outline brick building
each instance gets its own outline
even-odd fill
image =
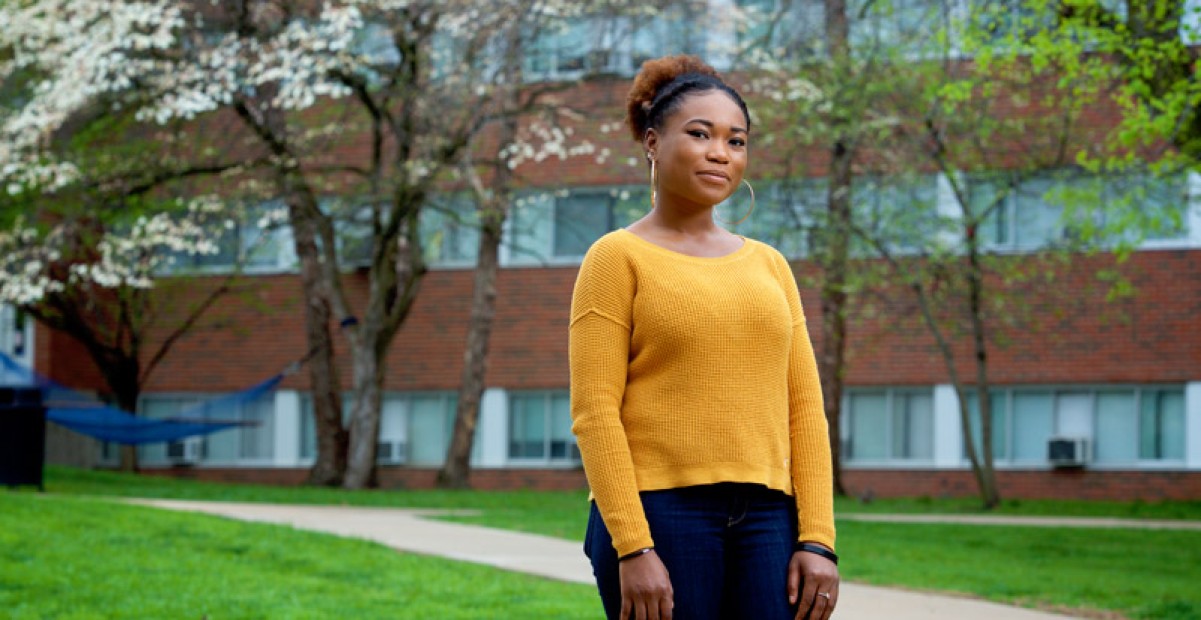
[[[1142,244],[1122,269],[1139,293],[1131,300],[1110,303],[1095,274],[1112,261],[1104,256],[1076,256],[1045,289],[1032,288],[1025,299],[1030,315],[1003,327],[991,352],[996,455],[1003,497],[1201,499],[1201,178],[1193,175],[1161,188],[1179,224]],[[502,252],[495,327],[475,448],[473,483],[482,487],[576,488],[585,485],[570,427],[566,352],[568,307],[578,263],[592,240],[644,213],[647,193],[637,148],[620,129],[591,136],[612,153],[608,162],[585,158],[543,162],[526,170],[533,186],[512,211]],[[934,341],[902,301],[853,320],[842,429],[845,483],[852,494],[941,496],[973,494],[956,396]],[[469,225],[432,211],[426,223],[432,269],[390,353],[379,445],[380,481],[383,486],[429,486],[449,441],[465,343],[476,236]],[[245,388],[303,355],[305,347],[300,286],[286,233],[278,234],[254,255],[247,291],[220,304],[218,321],[186,337],[156,372],[141,401],[141,415],[166,417],[197,401]],[[271,397],[222,415],[259,423],[197,439],[188,451],[151,444],[140,449],[143,467],[203,478],[299,482],[313,459],[315,441],[305,374],[288,378]],[[1045,198],[1053,179],[1032,179],[1006,203],[990,231],[989,250],[1022,259],[1064,235],[1057,206]],[[50,378],[88,390],[103,385],[82,348],[65,336],[22,321],[5,309],[0,345]],[[639,55],[628,51],[599,58],[568,46],[548,44],[530,64],[548,79],[568,77],[601,61],[616,77],[584,84],[574,94],[599,110],[596,125],[620,122],[622,98]],[[803,203],[770,179],[756,180],[753,160],[749,175],[760,197],[755,216],[736,231],[770,242],[790,256],[801,282],[809,282],[804,233],[779,224]],[[90,465],[115,464],[115,451],[55,430],[57,460]],[[916,199],[938,211],[950,200],[946,178],[931,174],[906,181]],[[710,44],[683,27],[655,44],[703,53]],[[815,289],[801,286],[812,336],[819,340],[821,318]],[[877,201],[891,192],[886,182],[864,178],[856,201]],[[1075,454],[1057,464],[1047,458],[1051,441],[1064,439]],[[202,265],[201,273],[222,271],[220,256]],[[352,289],[365,281],[352,270],[344,276]],[[722,69],[720,54],[708,58]]]

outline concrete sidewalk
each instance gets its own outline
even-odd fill
[[[315,506],[136,499],[130,502],[166,509],[200,512],[241,520],[289,525],[298,528],[369,540],[404,551],[488,565],[564,581],[593,584],[590,566],[583,554],[581,543],[543,536],[435,520],[428,517],[453,511],[324,506]],[[845,582],[841,588],[839,605],[834,617],[838,620],[874,620],[885,618],[892,620],[1060,620],[1070,617],[962,598],[878,587]]]

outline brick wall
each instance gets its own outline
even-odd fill
[[[1140,292],[1135,300],[1106,302],[1106,289],[1094,274],[1107,263],[1105,258],[1080,258],[1067,267],[1045,291],[1032,290],[1020,297],[1021,308],[991,324],[1011,326],[995,331],[991,351],[991,380],[998,384],[1175,383],[1201,379],[1201,330],[1194,328],[1201,313],[1201,250],[1137,252],[1123,268]],[[182,340],[150,379],[148,391],[216,392],[241,389],[282,369],[305,351],[299,283],[293,275],[254,278],[246,290],[221,302],[218,314]],[[488,386],[516,389],[567,388],[566,355],[567,317],[576,268],[505,268],[499,275],[496,319],[487,376]],[[473,273],[469,270],[434,270],[427,275],[408,320],[398,334],[388,357],[387,390],[454,390],[459,384]],[[877,309],[878,318],[858,318],[850,325],[848,385],[928,385],[947,382],[946,368],[932,340],[902,296]],[[83,349],[68,337],[43,330],[38,335],[38,369],[69,385],[99,385],[99,376]],[[815,290],[802,290],[816,347],[820,345],[820,312]],[[305,390],[308,376],[303,372],[288,378],[283,387]],[[342,349],[338,361],[344,384],[349,384],[350,360]],[[347,287],[359,296],[364,284],[360,275],[349,275]],[[964,346],[955,350],[961,363],[972,358]],[[961,366],[961,376],[975,376],[970,367]],[[804,264],[796,267],[802,279],[808,275]]]

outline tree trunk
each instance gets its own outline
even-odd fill
[[[967,455],[976,482],[984,508],[993,508],[999,501],[996,490],[995,479],[989,460],[987,469],[975,446],[971,430],[972,426],[970,413],[967,402],[967,394],[959,375],[953,351],[938,325],[932,309],[929,296],[921,284],[914,280],[909,284],[917,299],[925,323],[934,337],[947,369],[948,375],[958,400],[962,434]],[[987,404],[982,404],[989,399],[982,397],[980,409],[982,413],[989,409]],[[900,266],[890,259],[899,274],[903,273]],[[985,446],[990,442],[991,438],[985,441]],[[990,447],[986,447],[991,453]]]
[[[445,464],[438,477],[438,486],[444,488],[469,488],[470,459],[483,391],[487,357],[495,312],[496,282],[499,269],[498,255],[507,208],[494,198],[482,210],[482,221],[479,251],[475,273],[470,321],[453,433]]]
[[[138,412],[138,402],[140,395],[140,385],[136,379],[140,372],[136,362],[132,365],[127,363],[105,364],[104,374],[118,408],[134,415]],[[135,473],[140,469],[138,454],[136,445],[120,445],[120,468],[121,472]]]
[[[311,357],[308,364],[317,450],[316,458],[306,481],[310,485],[337,486],[342,483],[347,464],[348,435],[342,423],[341,391],[330,329],[331,314],[328,293],[323,284],[320,257],[313,214],[316,205],[311,203],[311,194],[294,190],[288,191],[287,200],[295,250],[300,263],[300,276],[305,299],[305,329]]]
[[[828,423],[834,478],[834,490],[837,495],[846,495],[842,480],[841,429],[841,409],[846,361],[847,304],[847,272],[851,207],[851,151],[839,142],[833,150],[828,202],[828,223],[823,251],[824,269],[821,299],[823,339],[819,361],[825,411]]]
[[[382,398],[383,370],[380,361],[371,349],[361,346],[353,348],[353,361],[354,373],[353,384],[356,396],[350,417],[348,462],[343,483],[343,488],[360,489],[377,486],[376,465]]]
[[[368,273],[369,289],[365,312],[361,322],[349,315],[349,306],[343,294],[334,299],[347,314],[343,321],[352,350],[353,382],[356,398],[351,414],[347,473],[343,482],[343,488],[358,489],[376,486],[376,459],[387,352],[411,308],[426,270],[420,236],[419,215],[426,196],[410,187],[398,190],[396,203],[405,207],[397,210],[397,220],[393,226],[381,228],[373,239],[372,265]],[[327,281],[337,274],[327,266],[324,273]]]
[[[821,300],[823,339],[818,361],[831,448],[834,491],[837,495],[846,495],[842,479],[841,430],[841,410],[846,361],[847,308],[848,300],[847,271],[851,225],[852,163],[854,152],[845,136],[851,125],[851,121],[835,111],[834,127],[836,138],[831,150],[830,174],[827,203],[827,227],[821,252],[824,270]],[[845,67],[844,75],[849,75],[849,24],[846,12],[846,0],[824,0],[826,38],[835,72]]]
[[[980,413],[982,456],[977,475],[984,509],[992,509],[999,505],[1001,500],[996,481],[992,443],[992,430],[991,400],[989,392],[990,384],[988,379],[987,350],[983,316],[982,301],[984,282],[977,238],[974,223],[968,232],[968,248],[969,270],[968,274],[969,296],[969,306],[973,335],[977,376],[976,381],[978,408]]]

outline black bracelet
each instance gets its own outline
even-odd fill
[[[798,542],[795,547],[795,551],[802,551],[815,554],[825,558],[837,565],[839,560],[838,555],[822,546],[816,544],[805,542]]]
[[[654,547],[645,547],[620,557],[619,562],[634,558],[643,555],[652,551]]]

